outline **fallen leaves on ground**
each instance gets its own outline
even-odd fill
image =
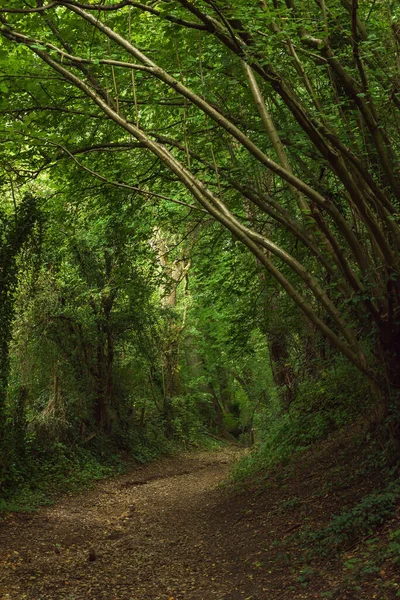
[[[400,578],[383,564],[373,578],[349,579],[345,564],[358,564],[360,547],[353,549],[341,558],[315,558],[309,564],[297,535],[306,527],[319,528],[344,505],[352,505],[377,484],[373,477],[354,476],[354,466],[360,458],[360,448],[349,439],[338,436],[305,453],[287,465],[251,482],[240,493],[229,486],[219,486],[226,478],[232,463],[244,452],[234,447],[211,453],[197,452],[162,460],[115,479],[100,483],[90,492],[66,497],[53,507],[43,509],[34,515],[9,515],[0,526],[0,600],[275,600],[329,598],[340,600],[372,599],[387,600],[398,597]]]

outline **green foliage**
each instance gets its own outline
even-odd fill
[[[0,216],[1,227],[0,232],[0,421],[3,420],[4,403],[7,384],[9,364],[9,346],[11,335],[11,327],[14,311],[14,294],[17,283],[18,266],[17,258],[23,246],[26,242],[39,216],[38,200],[30,195],[25,195],[20,204],[16,206],[14,212],[9,215],[1,209]]]
[[[289,460],[293,455],[307,448],[312,444],[326,437],[334,431],[352,422],[360,413],[360,409],[365,412],[370,402],[367,387],[363,378],[348,362],[338,355],[330,366],[326,365],[319,378],[304,378],[299,383],[296,396],[287,412],[283,411],[279,397],[271,398],[269,402],[261,429],[261,437],[259,446],[236,466],[233,474],[234,480],[241,481],[259,472],[266,472],[275,464]]]
[[[314,572],[312,568],[307,566],[302,569],[301,570],[297,578],[297,582],[301,584],[304,588],[307,586]]]
[[[330,365],[321,363],[318,378],[305,378],[301,380],[298,386],[295,400],[291,408],[292,411],[303,415],[305,421],[315,422],[315,432],[310,428],[310,441],[322,437],[328,433],[346,425],[359,415],[367,410],[371,403],[370,393],[368,383],[359,371],[348,363],[342,356],[336,356]]]
[[[288,414],[279,417],[276,415],[271,418],[271,413],[267,413],[267,420],[270,416],[268,432],[263,434],[263,439],[255,449],[241,460],[234,468],[232,474],[233,480],[238,483],[242,483],[248,478],[254,477],[258,474],[266,479],[269,469],[278,463],[285,463],[295,454],[307,448],[310,441],[308,435],[310,425],[315,428],[315,423],[309,419],[308,423],[304,423],[304,419],[297,418],[293,421]],[[307,440],[300,441],[300,437],[308,436]]]
[[[361,540],[377,531],[378,527],[387,521],[394,513],[400,494],[400,479],[391,482],[382,490],[371,494],[363,498],[360,503],[351,509],[334,516],[329,524],[316,532],[308,532],[305,537],[314,544],[314,551],[324,555],[334,552],[339,552],[351,547]],[[388,550],[390,556],[396,556],[399,544],[395,532]]]
[[[80,491],[97,480],[121,473],[126,465],[115,447],[111,453],[109,447],[107,452],[92,449],[76,448],[70,448],[60,442],[52,445],[51,454],[46,447],[28,456],[23,463],[20,457],[16,457],[9,465],[8,471],[10,480],[3,482],[0,504],[0,512],[12,512],[33,510],[41,505],[50,503],[63,493]]]
[[[396,529],[390,533],[390,540],[386,554],[387,557],[393,560],[396,565],[400,565],[400,529]]]
[[[201,438],[204,426],[201,419],[198,409],[199,399],[194,395],[188,394],[184,396],[175,396],[172,400],[172,408],[174,417],[173,422],[174,438],[178,443],[185,444],[197,444]]]

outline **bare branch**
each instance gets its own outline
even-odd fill
[[[147,5],[129,0],[122,0],[122,2],[106,5],[101,3],[99,4],[86,4],[70,1],[61,1],[57,4],[63,5],[67,4],[76,6],[85,10],[100,12],[106,12],[115,11],[127,6],[142,10],[173,23],[184,27],[199,30],[206,30],[206,27],[200,23],[184,20],[169,14],[165,15],[156,9]]]
[[[59,5],[59,1],[56,1],[49,4],[32,8],[26,9],[10,7],[10,8],[1,7],[0,9],[0,13],[16,13],[21,14],[40,13],[55,7]]]

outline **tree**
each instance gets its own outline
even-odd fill
[[[0,435],[3,439],[4,431],[4,408],[9,371],[9,349],[11,337],[11,331],[14,312],[15,289],[17,284],[18,266],[18,255],[31,234],[39,215],[38,203],[36,198],[26,195],[20,204],[15,206],[15,210],[8,215],[5,211],[0,214],[0,219],[2,226],[0,233]]]
[[[371,381],[378,396],[378,387],[386,388],[379,411],[381,419],[388,412],[389,389],[399,388],[399,243],[398,204],[400,195],[398,149],[399,67],[397,12],[375,3],[339,2],[328,8],[323,0],[310,7],[307,2],[262,3],[249,7],[247,2],[177,0],[156,6],[128,1],[108,5],[57,1],[31,8],[3,7],[1,33],[14,65],[25,79],[29,72],[40,81],[30,80],[21,89],[8,78],[3,79],[11,97],[23,105],[4,109],[8,120],[17,114],[17,133],[43,156],[38,166],[68,157],[74,161],[98,150],[129,149],[136,163],[146,149],[163,164],[149,191],[145,179],[140,187],[125,172],[121,181],[100,164],[100,173],[84,157],[78,163],[95,176],[116,185],[138,189],[149,196],[167,188],[173,201],[192,205],[177,182],[199,203],[196,208],[207,212],[242,242],[306,315],[313,325]],[[371,356],[366,356],[364,338],[373,339]],[[76,139],[71,139],[70,122],[78,124]],[[40,133],[35,137],[28,131],[34,122]],[[51,115],[49,122],[43,123],[43,111]]]
[[[159,310],[154,299],[158,278],[151,260],[154,254],[148,240],[152,232],[146,207],[142,207],[129,195],[116,195],[108,190],[85,188],[91,177],[69,180],[64,173],[62,191],[47,199],[43,213],[45,227],[42,233],[41,260],[33,287],[30,270],[20,269],[16,296],[17,306],[13,348],[14,368],[14,385],[27,391],[26,421],[35,423],[45,433],[46,428],[57,437],[81,442],[93,433],[117,437],[129,423],[133,429],[140,416],[136,413],[134,388],[139,384],[133,376],[128,383],[123,373],[130,369],[145,377],[148,366],[157,360]],[[132,217],[141,215],[138,227]],[[12,394],[9,404],[13,407]],[[141,363],[147,363],[144,370]]]

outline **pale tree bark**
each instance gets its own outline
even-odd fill
[[[166,325],[165,338],[163,342],[162,355],[163,409],[163,416],[167,435],[171,436],[173,432],[173,399],[181,393],[181,385],[179,373],[179,363],[181,340],[181,335],[186,323],[186,306],[184,310],[182,319],[180,323],[174,313],[178,303],[178,287],[184,279],[190,266],[190,262],[183,257],[170,258],[171,253],[170,243],[165,234],[160,228],[155,228],[153,243],[157,250],[158,260],[167,279],[166,285],[161,285],[161,302],[167,313],[166,318]]]

